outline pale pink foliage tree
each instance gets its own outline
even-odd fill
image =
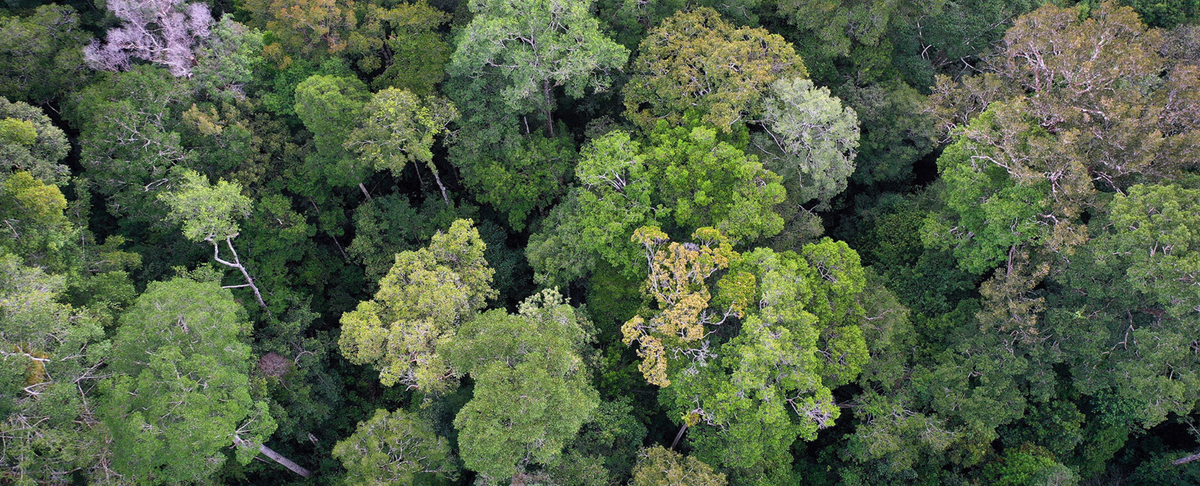
[[[182,4],[183,0],[108,0],[107,7],[116,17],[124,21],[122,26],[108,30],[104,44],[97,40],[83,49],[85,60],[93,69],[115,71],[127,70],[132,59],[141,59],[165,65],[174,76],[190,77],[195,60],[193,49],[202,41],[210,36],[210,27],[213,22],[209,7],[202,3]]]

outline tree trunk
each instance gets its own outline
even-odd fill
[[[553,109],[553,103],[552,88],[549,80],[543,80],[543,88],[545,107],[544,114],[546,118],[546,125],[548,136],[553,137],[554,133],[552,113]]]
[[[357,184],[361,191],[368,200],[371,200],[372,198],[368,191],[363,184],[361,182]]]
[[[1186,464],[1193,461],[1200,460],[1200,453],[1196,453],[1179,459],[1174,461],[1173,464],[1177,465],[1181,465]]]
[[[436,182],[440,190],[445,203],[448,207],[452,206],[452,205],[448,198],[445,187],[440,179],[438,172],[434,169],[433,174]]]
[[[219,245],[213,240],[214,248],[214,258],[217,262],[230,267],[238,269],[243,275],[247,282],[246,286],[251,288],[261,308],[268,309],[257,286],[255,285],[254,281],[240,261],[239,257],[231,242],[232,236],[226,239],[227,245],[234,257],[234,261],[230,262],[219,258]],[[271,313],[267,310],[268,315]]]
[[[299,475],[306,478],[310,476],[311,472],[285,457],[276,452],[264,445],[260,445],[259,449],[261,453]]]
[[[306,478],[311,476],[312,472],[269,448],[263,444],[259,444],[259,451],[264,455],[281,465],[301,476]],[[241,447],[245,447],[246,441],[235,435],[234,440],[235,445]]]
[[[674,450],[684,434],[688,427],[685,422],[681,428],[674,439],[671,445],[670,449]]]

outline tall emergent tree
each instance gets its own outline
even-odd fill
[[[645,248],[649,271],[644,290],[653,302],[621,327],[625,343],[638,342],[639,368],[650,383],[663,387],[658,398],[674,416],[681,417],[685,429],[693,427],[690,437],[701,460],[725,467],[742,481],[763,484],[788,484],[792,481],[790,448],[795,439],[814,440],[818,430],[831,426],[840,413],[831,390],[855,380],[869,359],[865,335],[866,314],[859,300],[866,286],[866,277],[857,253],[844,243],[826,239],[793,252],[777,253],[764,247],[742,254],[733,251],[727,238],[713,228],[699,228],[693,235],[694,243],[674,243],[656,227],[642,227],[633,236]]]
[[[759,112],[762,96],[778,78],[807,77],[804,64],[789,43],[780,36],[759,28],[737,27],[726,21],[713,9],[704,7],[688,11],[680,11],[665,20],[643,40],[632,68],[634,76],[624,90],[626,115],[643,129],[652,129],[658,120],[665,120],[672,124],[679,124],[686,113],[693,110],[706,122],[724,131],[730,131],[736,122],[750,121],[748,116]]]
[[[1087,217],[1102,211],[1110,194],[1125,192],[1132,184],[1173,179],[1194,165],[1200,143],[1200,79],[1193,65],[1169,65],[1158,50],[1163,34],[1145,26],[1131,9],[1107,2],[1093,9],[1089,18],[1081,20],[1075,10],[1046,6],[1018,19],[1005,36],[1003,49],[992,60],[992,71],[956,83],[942,76],[935,90],[933,111],[947,130],[954,129],[954,141],[937,161],[947,187],[944,198],[948,211],[930,219],[922,231],[927,245],[953,250],[963,267],[978,274],[1001,266],[1002,270],[983,290],[990,303],[1005,307],[1002,328],[1035,340],[1038,301],[1029,292],[1077,247],[1088,242]]]
[[[708,225],[718,229],[738,245],[779,234],[785,221],[776,211],[785,198],[785,190],[778,175],[764,168],[755,156],[749,155],[719,137],[717,129],[707,126],[670,126],[663,121],[650,134],[646,143],[637,142],[628,132],[616,130],[596,139],[581,152],[582,159],[576,167],[576,177],[584,185],[574,189],[565,202],[554,209],[541,231],[531,237],[527,250],[537,281],[547,284],[562,284],[588,274],[598,257],[634,278],[640,278],[641,251],[629,240],[639,226],[653,225],[686,234]]]
[[[754,135],[754,145],[762,154],[764,165],[781,176],[788,191],[790,200],[800,205],[816,199],[823,205],[828,205],[829,200],[847,187],[847,181],[856,168],[854,161],[859,140],[858,114],[851,108],[844,107],[837,97],[831,96],[827,88],[817,87],[809,80],[798,78],[782,78],[771,84],[771,95],[765,99],[761,116],[764,131]]]

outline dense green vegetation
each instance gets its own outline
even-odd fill
[[[0,10],[0,436],[0,484],[643,485],[1200,485],[1200,316],[1200,0],[213,0],[113,0],[44,5],[40,0],[6,0]]]

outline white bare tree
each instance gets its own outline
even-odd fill
[[[177,77],[191,77],[191,67],[195,64],[194,48],[211,34],[210,30],[213,20],[208,6],[202,3],[182,4],[183,0],[110,0],[107,7],[115,16],[124,21],[123,25],[109,30],[104,43],[94,39],[92,44],[84,48],[84,57],[89,66],[99,70],[120,71],[128,68],[132,59],[141,59],[164,65]]]

